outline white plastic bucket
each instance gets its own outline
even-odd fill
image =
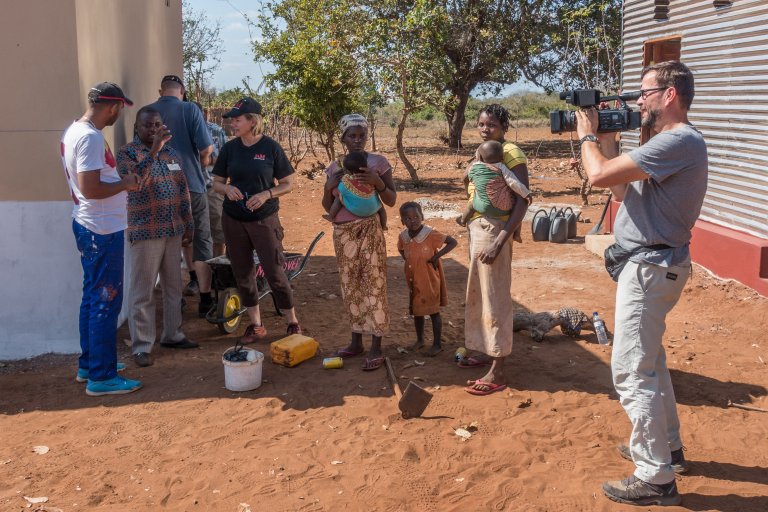
[[[225,387],[231,391],[248,391],[256,389],[262,384],[262,365],[264,358],[263,353],[249,348],[243,348],[247,353],[247,361],[230,362],[223,357],[227,354],[235,350],[233,346],[224,352],[222,356],[222,361],[224,365]]]

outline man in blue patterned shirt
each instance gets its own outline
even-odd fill
[[[197,344],[187,339],[181,330],[182,279],[179,258],[182,247],[190,244],[194,235],[194,224],[188,187],[179,156],[173,148],[166,144],[171,136],[158,111],[150,107],[144,107],[138,110],[135,127],[136,138],[118,151],[117,163],[120,174],[135,173],[139,178],[140,188],[128,194],[128,222],[127,239],[131,273],[128,318],[134,360],[138,366],[149,366],[154,363],[151,353],[156,337],[154,287],[159,273],[163,296],[163,330],[160,344],[170,348],[196,348]]]

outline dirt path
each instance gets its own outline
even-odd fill
[[[384,371],[361,372],[359,360],[349,359],[344,370],[322,370],[319,357],[292,369],[264,363],[264,384],[256,391],[237,394],[224,389],[220,355],[234,341],[186,310],[184,331],[202,344],[200,350],[176,352],[156,346],[154,367],[135,368],[121,342],[121,358],[129,363],[128,375],[143,380],[146,388],[132,395],[90,399],[74,381],[74,356],[46,356],[29,361],[6,363],[0,369],[0,510],[30,510],[23,496],[49,498],[35,510],[184,511],[307,510],[474,510],[589,511],[634,510],[611,503],[599,493],[602,481],[629,475],[633,466],[619,457],[614,447],[629,436],[629,423],[610,385],[610,348],[598,345],[592,333],[576,341],[553,330],[542,343],[535,343],[523,332],[517,334],[506,372],[511,389],[488,397],[473,397],[461,390],[466,379],[479,377],[478,371],[457,369],[450,356],[462,344],[464,287],[467,261],[465,233],[451,219],[431,218],[428,224],[459,239],[461,245],[445,261],[451,303],[444,311],[445,351],[434,359],[397,352],[415,339],[395,240],[401,228],[396,210],[390,210],[388,278],[393,325],[384,345],[399,375],[420,380],[436,395],[421,420],[401,420]],[[768,511],[768,414],[725,407],[729,400],[768,409],[768,339],[767,300],[736,283],[716,281],[698,267],[669,319],[665,343],[678,401],[691,473],[678,481],[684,505],[673,510]],[[587,312],[599,310],[612,330],[614,284],[603,270],[601,260],[583,249],[582,238],[563,245],[532,242],[527,224],[523,244],[514,245],[514,295],[518,308],[541,312],[569,305]],[[303,251],[318,231],[326,231],[306,272],[294,282],[301,323],[327,354],[348,342],[329,227],[320,217],[321,181],[300,177],[298,189],[282,201],[281,217],[286,228],[286,248]],[[429,139],[415,139],[417,165],[430,187],[415,189],[401,181],[398,202],[420,198],[461,204],[457,165],[470,154],[457,156],[429,150]],[[550,152],[535,162],[532,183],[539,203],[577,204],[576,181]],[[271,342],[279,338],[285,326],[267,302],[264,309]],[[518,135],[529,153],[564,144],[537,145],[542,131],[531,130]],[[454,428],[476,422],[479,428],[467,442],[454,435]],[[601,205],[585,209],[583,216],[596,221]],[[38,444],[51,448],[44,456],[31,451]],[[425,361],[425,365],[402,369],[414,360]],[[391,141],[385,140],[384,152],[391,158]],[[579,224],[583,236],[593,224]]]

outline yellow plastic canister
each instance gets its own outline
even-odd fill
[[[326,369],[336,369],[343,368],[343,359],[340,357],[330,357],[323,359],[323,367]]]
[[[288,367],[293,367],[304,361],[314,357],[319,346],[318,342],[312,338],[299,334],[293,334],[270,344],[270,352],[273,363],[282,365]]]

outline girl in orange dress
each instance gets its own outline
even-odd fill
[[[406,227],[398,237],[398,250],[405,261],[404,270],[410,293],[409,312],[414,318],[417,340],[412,348],[418,349],[424,346],[424,316],[430,316],[433,329],[433,346],[424,354],[433,357],[442,350],[441,343],[442,320],[439,307],[447,305],[447,290],[440,258],[455,248],[457,244],[456,240],[423,224],[423,215],[420,204],[413,202],[407,202],[400,206],[400,216],[402,224]]]

